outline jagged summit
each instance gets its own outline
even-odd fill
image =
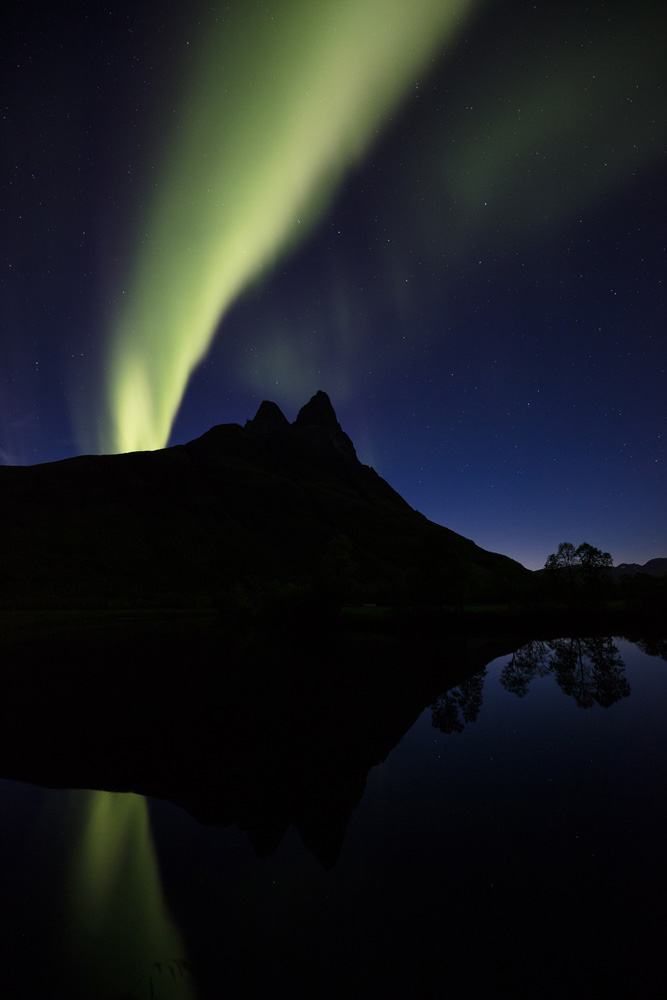
[[[280,430],[286,430],[289,426],[289,422],[280,409],[277,404],[271,401],[264,400],[261,404],[254,418],[246,421],[245,428],[258,435],[264,436]]]
[[[316,394],[299,410],[295,423],[299,425],[306,425],[331,426],[340,427],[335,411],[328,395],[323,390],[318,390]]]
[[[320,390],[300,409],[294,424],[290,424],[276,403],[266,400],[262,402],[254,418],[246,422],[245,429],[258,436],[265,437],[277,433],[291,431],[298,437],[320,449],[333,446],[335,450],[350,459],[357,461],[356,451],[350,437],[343,431],[329,397],[324,391]]]
[[[298,434],[307,435],[312,442],[322,446],[332,445],[339,452],[348,458],[356,461],[357,457],[355,448],[350,438],[342,429],[328,395],[320,389],[299,412],[293,427]]]

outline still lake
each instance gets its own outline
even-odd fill
[[[4,997],[208,999],[267,996],[354,998],[395,996],[580,997],[663,997],[667,981],[664,951],[667,892],[667,679],[666,644],[600,638],[527,643],[496,658],[416,711],[407,706],[408,730],[382,731],[383,696],[364,702],[366,732],[376,726],[379,761],[357,772],[350,763],[362,731],[339,716],[338,723],[349,736],[339,781],[330,738],[326,757],[314,753],[323,792],[319,801],[301,787],[284,807],[271,800],[268,819],[225,779],[236,807],[201,822],[165,799],[120,793],[49,789],[16,780],[0,780],[0,903],[3,925],[1,979]],[[250,748],[268,726],[282,727],[244,691],[234,710]],[[284,737],[300,758],[309,751],[292,719],[284,719]],[[286,757],[282,748],[262,780],[274,788]]]

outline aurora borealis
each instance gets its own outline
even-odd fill
[[[407,10],[401,0],[339,0],[334,4],[292,0],[273,5],[270,18],[263,9],[251,23],[245,7],[243,17],[209,18],[194,72],[175,115],[172,140],[167,145],[147,214],[147,232],[138,237],[137,264],[111,334],[109,372],[110,418],[102,417],[101,451],[130,451],[165,447],[191,371],[206,353],[220,321],[236,296],[280,259],[286,248],[304,239],[325,211],[340,178],[358,161],[399,101],[410,78],[433,53],[441,49],[461,18],[461,9],[437,0],[419,0]]]
[[[586,541],[612,552],[615,561],[642,561],[667,553],[665,454],[665,193],[667,22],[664,4],[475,3],[305,2],[277,4],[111,5],[97,12],[76,4],[63,13],[33,2],[20,8],[4,41],[0,378],[0,461],[32,464],[93,450],[132,450],[189,440],[216,423],[246,420],[264,397],[277,401],[289,418],[320,387],[328,392],[360,455],[426,516],[531,566],[539,566],[561,540]]]

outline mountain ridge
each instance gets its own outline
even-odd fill
[[[529,576],[529,572],[508,557],[483,550],[472,541],[424,518],[370,467],[362,464],[348,435],[342,430],[328,395],[320,390],[301,410],[291,425],[274,402],[264,401],[244,427],[234,423],[217,425],[189,443],[155,451],[101,456],[81,456],[36,466],[0,467],[0,515],[9,529],[0,594],[5,604],[166,603],[226,603],[231,589],[329,592],[328,600],[416,600],[431,603],[490,595],[508,581]]]
[[[638,574],[645,574],[650,576],[659,577],[667,575],[667,557],[657,557],[649,560],[644,564],[630,563],[621,563],[613,567],[611,571],[612,579],[619,580],[626,576],[634,576]]]

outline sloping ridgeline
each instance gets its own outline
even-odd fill
[[[109,456],[84,456],[31,467],[0,467],[0,510],[4,539],[4,555],[0,578],[0,598],[6,607],[214,604],[271,594],[279,600],[305,596],[335,603],[350,600],[431,605],[462,600],[505,598],[508,589],[529,574],[516,561],[488,552],[413,510],[373,469],[360,463],[350,438],[342,430],[328,396],[320,390],[301,410],[291,425],[274,403],[264,402],[247,425],[221,424],[188,444],[156,451]]]

